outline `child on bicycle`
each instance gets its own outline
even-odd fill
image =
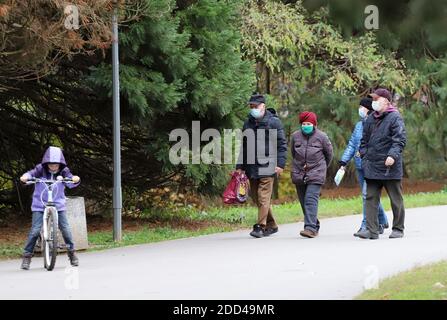
[[[79,261],[75,254],[75,250],[72,236],[66,214],[65,197],[64,187],[74,188],[79,185],[80,177],[72,175],[66,164],[64,156],[61,149],[57,147],[49,147],[44,154],[41,164],[39,164],[33,169],[22,175],[20,179],[25,184],[29,179],[36,178],[52,180],[56,180],[58,176],[66,178],[72,179],[73,184],[68,184],[60,183],[56,185],[53,200],[58,213],[58,224],[65,242],[67,246],[69,259],[72,266],[79,266]],[[45,185],[39,183],[35,185],[32,204],[32,226],[24,249],[23,260],[21,268],[25,270],[29,269],[35,246],[40,234],[43,223],[44,205],[48,199],[48,193],[46,192]]]

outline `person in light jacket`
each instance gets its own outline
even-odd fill
[[[51,146],[46,151],[41,162],[33,169],[23,174],[20,179],[24,184],[30,179],[36,178],[50,180],[54,180],[59,176],[73,180],[74,184],[59,184],[55,186],[53,202],[56,207],[58,215],[58,224],[65,242],[68,248],[67,253],[72,266],[79,266],[79,260],[75,253],[75,246],[72,235],[66,212],[66,204],[65,187],[72,188],[77,187],[80,183],[80,178],[72,174],[65,160],[62,150],[58,147]],[[21,268],[25,270],[29,270],[31,261],[36,243],[40,234],[43,223],[43,219],[45,207],[44,203],[48,202],[48,192],[44,184],[36,184],[33,195],[32,208],[32,226],[27,239],[24,250]]]
[[[366,212],[365,208],[366,192],[366,185],[364,175],[364,171],[362,167],[362,162],[359,151],[361,139],[363,134],[363,125],[369,115],[373,112],[372,105],[372,98],[367,97],[360,100],[359,113],[360,119],[355,126],[348,144],[339,162],[340,166],[344,168],[348,165],[352,158],[354,158],[358,181],[362,190],[363,206],[363,219],[359,230],[353,235],[357,237],[360,232],[366,230]],[[381,203],[379,203],[378,211],[379,225],[379,233],[383,234],[385,229],[389,228],[387,217]]]

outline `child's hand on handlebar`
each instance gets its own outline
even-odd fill
[[[69,182],[78,183],[80,180],[79,176],[72,176],[72,178],[65,178],[64,180],[63,176],[59,176],[55,179],[57,179],[57,181],[62,181]]]
[[[23,183],[25,183],[29,180],[28,179],[27,175],[23,175],[20,177],[20,181]]]

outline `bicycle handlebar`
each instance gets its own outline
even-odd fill
[[[51,180],[36,178],[29,178],[25,184],[31,185],[32,184],[41,183],[50,184],[63,183],[61,182],[68,183],[76,183],[70,178],[64,178],[60,180]]]

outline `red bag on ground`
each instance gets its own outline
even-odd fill
[[[239,173],[235,170],[231,175],[230,181],[225,190],[223,194],[223,202],[226,204],[232,204],[243,203],[247,201],[249,190],[249,181],[247,177],[244,173]]]

